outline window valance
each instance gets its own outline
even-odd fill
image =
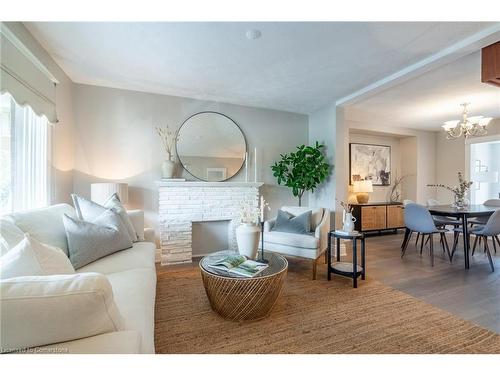
[[[29,105],[37,115],[45,115],[50,123],[57,123],[56,106],[56,87],[57,81],[47,69],[5,25],[1,22],[0,27],[0,89],[2,93],[6,92],[10,93],[17,103],[22,106]]]

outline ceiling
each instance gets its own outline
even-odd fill
[[[303,113],[308,113],[333,102],[488,27],[492,23],[412,22],[400,23],[378,22],[335,22],[295,23],[276,22],[264,23],[118,23],[51,22],[27,22],[26,26],[73,81],[80,83],[180,96]],[[249,28],[262,31],[262,38],[249,41],[244,34]]]
[[[470,116],[481,115],[487,117],[500,118],[500,88],[481,83],[481,57],[479,51],[412,79],[350,106],[348,110],[348,119],[374,123],[386,123],[403,127],[427,130],[439,130],[444,121],[459,119],[462,109],[460,104],[466,102],[471,103],[469,108]]]

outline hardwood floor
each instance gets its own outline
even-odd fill
[[[492,273],[486,256],[480,249],[471,257],[469,270],[464,269],[463,247],[459,246],[451,264],[442,251],[437,238],[434,245],[435,259],[434,268],[430,263],[429,248],[426,247],[421,256],[414,246],[414,237],[408,248],[404,259],[400,257],[400,248],[403,238],[402,233],[395,235],[373,236],[367,238],[366,243],[367,278],[372,278],[401,291],[490,330],[500,333],[500,250],[496,255],[490,246],[496,270]],[[162,272],[174,272],[198,268],[198,259],[194,259],[193,263],[182,265],[165,267],[157,266],[158,270]],[[318,265],[318,280],[326,279],[326,269],[321,261]],[[292,267],[310,267],[310,262],[304,261],[293,261]],[[348,245],[348,255],[345,260],[350,259],[350,249]],[[453,238],[449,237],[448,241],[451,247]],[[359,287],[363,287],[363,281],[359,281]],[[333,275],[333,281],[340,276]]]
[[[476,249],[475,255],[470,257],[470,269],[465,271],[464,264],[463,247],[459,246],[451,264],[441,249],[438,239],[434,241],[435,265],[431,267],[428,247],[426,247],[421,256],[414,246],[414,237],[407,250],[404,258],[400,258],[400,248],[403,238],[402,234],[397,235],[375,236],[367,238],[367,275],[376,279],[387,285],[416,297],[467,320],[494,331],[500,334],[500,251],[496,255],[490,242],[490,247],[496,272],[491,271],[486,255],[482,250]],[[451,235],[448,240],[451,247],[452,241]]]

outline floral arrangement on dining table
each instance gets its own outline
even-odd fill
[[[469,181],[464,178],[461,172],[458,172],[458,177],[459,185],[451,187],[447,185],[441,184],[429,184],[426,186],[433,187],[437,187],[446,189],[450,191],[454,194],[454,206],[458,208],[462,208],[468,206],[469,202],[466,196],[472,185],[474,181]]]

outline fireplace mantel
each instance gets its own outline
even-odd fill
[[[258,208],[259,188],[264,184],[260,182],[213,182],[191,181],[158,181],[159,197],[159,223],[161,254],[161,265],[165,265],[192,262],[192,222],[228,221],[228,243],[230,249],[237,249],[235,228],[240,224],[240,209],[242,202]]]
[[[160,187],[256,187],[256,188],[260,187],[265,183],[261,182],[216,182],[194,181],[157,181],[157,185]]]

